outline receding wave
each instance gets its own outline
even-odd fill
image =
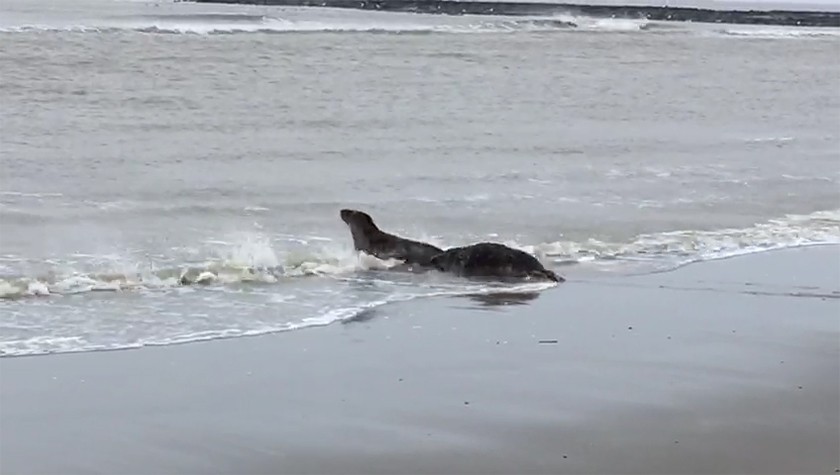
[[[132,349],[150,346],[162,346],[248,336],[255,336],[327,325],[342,321],[349,321],[364,313],[389,304],[423,298],[469,295],[475,297],[487,296],[489,298],[498,293],[506,295],[529,295],[557,284],[551,283],[525,283],[516,285],[502,287],[491,285],[473,285],[452,287],[432,288],[416,293],[402,293],[389,295],[379,300],[361,302],[341,307],[326,309],[317,315],[302,318],[295,321],[279,322],[268,325],[256,322],[248,328],[240,325],[228,328],[192,331],[186,326],[183,330],[162,334],[157,331],[146,336],[129,340],[96,341],[88,335],[41,335],[0,340],[0,357],[20,356],[112,350]],[[9,329],[10,325],[2,325]]]

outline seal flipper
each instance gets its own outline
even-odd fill
[[[556,282],[565,282],[565,278],[560,276],[553,271],[546,269],[541,270],[536,270],[528,272],[528,277],[533,277],[541,279],[545,279]]]

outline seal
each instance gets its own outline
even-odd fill
[[[414,264],[424,267],[431,267],[431,259],[445,251],[428,243],[411,240],[381,231],[374,222],[370,215],[361,211],[350,209],[340,209],[340,217],[350,228],[355,250],[364,252],[380,259],[397,259],[402,260],[407,264]]]
[[[466,246],[451,248],[435,256],[431,260],[432,266],[441,271],[467,277],[500,277],[523,278],[564,282],[564,278],[545,268],[540,261],[530,254],[501,244],[488,242],[482,242]]]

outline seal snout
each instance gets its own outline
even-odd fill
[[[359,212],[349,209],[341,209],[340,212],[340,216],[342,220],[343,221],[349,225],[350,221],[355,214]]]
[[[352,227],[357,225],[361,229],[374,230],[378,230],[371,216],[364,212],[346,208],[340,210],[340,217],[346,224]]]

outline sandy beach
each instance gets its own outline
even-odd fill
[[[670,0],[664,16],[614,15],[595,5],[548,14],[537,6],[474,4],[470,15],[459,2],[350,3],[330,0],[318,7],[280,6],[300,1],[8,0],[0,2],[2,136],[0,186],[0,475],[407,474],[840,474],[840,69],[836,12],[734,12],[717,2]],[[400,265],[412,248],[397,246],[376,258],[358,254],[381,241],[354,237],[341,209],[362,210],[382,232],[448,249],[490,241],[530,252],[567,281],[511,285]]]
[[[373,473],[532,473],[699,474],[704,473],[828,474],[840,467],[840,327],[840,247],[822,246],[778,251],[689,265],[674,271],[643,276],[590,279],[566,271],[567,283],[529,298],[435,298],[387,306],[347,323],[265,336],[142,349],[0,359],[0,470],[3,474],[136,473],[366,474]]]

